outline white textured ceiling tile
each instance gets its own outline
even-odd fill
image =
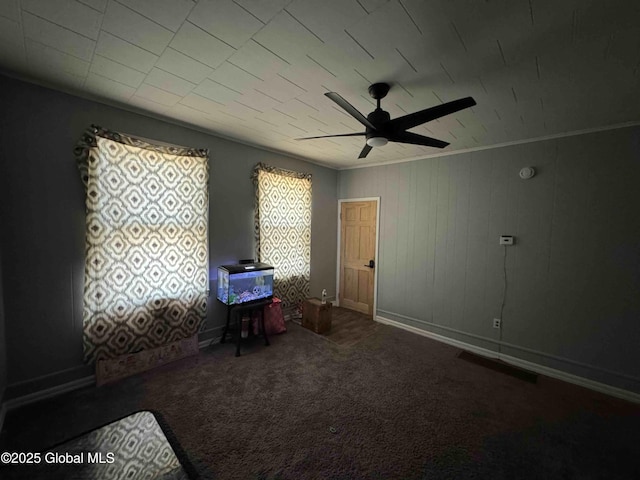
[[[363,66],[370,65],[374,60],[348,36],[346,32],[342,31],[333,36],[325,43],[317,46],[310,50],[309,55],[329,70],[335,75],[340,78],[349,77],[354,70],[360,70]]]
[[[168,114],[173,117],[183,121],[197,125],[201,124],[203,122],[207,121],[208,115],[200,110],[196,110],[182,103],[178,103],[168,108]]]
[[[451,77],[456,83],[463,82],[469,82],[495,70],[504,66],[502,58],[494,40],[486,40],[483,42],[478,42],[469,47],[467,52],[459,55],[453,55],[443,59],[434,65],[435,69],[441,63]],[[535,57],[520,60],[523,62],[535,61]]]
[[[527,50],[534,50],[538,55],[550,52],[557,48],[571,43],[574,36],[574,20],[578,21],[574,14],[582,3],[584,2],[580,0],[566,0],[559,2],[556,0],[532,0],[532,6],[531,13],[534,20],[534,33],[526,44]]]
[[[256,88],[263,84],[262,80],[251,74],[232,64],[228,61],[223,63],[208,75],[209,78],[223,85],[231,87],[238,90],[249,90],[255,87]]]
[[[260,114],[256,114],[255,117],[264,121],[271,125],[273,127],[278,127],[286,125],[294,119],[284,113],[280,112],[275,106],[274,109],[266,111]]]
[[[117,0],[121,3],[170,30],[176,32],[197,3],[193,0]]]
[[[96,40],[98,35],[102,18],[102,14],[91,8],[74,0],[49,0],[44,2],[37,0],[22,0],[22,9],[46,20],[71,30],[91,39]]]
[[[236,3],[244,8],[263,22],[267,23],[276,15],[288,4],[290,3],[290,0],[236,0]]]
[[[235,99],[236,102],[246,105],[250,106],[258,110],[255,114],[266,112],[264,111],[269,111],[273,108],[281,104],[281,102],[254,90],[253,91],[249,91],[240,96]]]
[[[298,142],[295,138],[299,138],[307,136],[312,136],[309,130],[300,127],[297,121],[293,120],[279,127],[277,131],[281,134],[280,141],[290,142],[293,141]],[[295,146],[302,149],[305,148],[315,148],[314,144],[310,144],[307,142],[315,142],[315,140],[310,140],[306,141],[301,141],[304,143],[297,144],[296,142]]]
[[[252,107],[238,102],[239,98],[235,100],[228,103],[223,107],[219,111],[234,115],[241,118],[246,121],[252,121],[254,116],[262,112]]]
[[[107,4],[108,0],[76,0],[100,12],[104,12],[106,9]]]
[[[95,41],[23,11],[23,25],[25,37],[50,46],[86,61],[90,61],[94,50]]]
[[[507,67],[503,67],[493,72],[489,75],[486,75],[482,78],[482,82],[490,98],[494,100],[499,99],[501,103],[506,102],[510,103],[515,102],[512,90],[513,84],[513,80],[511,76],[511,70]]]
[[[514,80],[512,87],[516,97],[518,105],[530,102],[538,102],[540,97],[544,92],[543,84],[536,79],[524,80],[519,81],[516,77]]]
[[[461,126],[456,122],[454,115],[448,115],[428,123],[424,125],[434,131],[441,131],[448,132]],[[421,128],[421,125],[412,129],[417,131],[415,133],[422,133],[416,130]]]
[[[280,71],[289,65],[284,61],[254,41],[249,41],[234,53],[228,60],[228,62],[250,73],[258,78],[263,79]]]
[[[144,97],[141,97],[135,94],[126,102],[130,105],[138,107],[143,110],[163,115],[167,115],[171,107],[150,100]]]
[[[145,77],[145,74],[122,64],[109,59],[100,55],[95,55],[91,67],[91,72],[129,86],[135,88],[139,87]]]
[[[49,63],[41,64],[34,68],[30,66],[26,68],[25,72],[30,76],[46,81],[47,84],[55,88],[56,87],[78,89],[82,88],[86,77],[76,75],[53,64]]]
[[[235,48],[239,48],[259,30],[264,26],[264,22],[258,19],[243,8],[230,0],[200,0],[189,16],[189,20],[217,38],[231,45]]]
[[[419,34],[415,26],[402,7],[399,2],[394,1],[386,4],[369,15],[361,21],[347,30],[357,43],[361,45],[374,58],[384,52],[395,49],[395,45],[411,45],[415,40]],[[389,28],[391,24],[394,28]],[[380,32],[384,32],[383,36]]]
[[[217,112],[224,105],[219,102],[216,102],[200,95],[191,92],[182,99],[179,103],[190,108],[207,114],[211,114]]]
[[[261,30],[253,37],[255,41],[285,61],[290,64],[302,57],[312,48],[323,42],[317,38],[289,14],[285,10],[275,17]]]
[[[0,65],[5,68],[18,72],[23,72],[28,68],[25,45],[25,40],[22,34],[22,27],[17,23],[5,17],[0,17]]]
[[[473,107],[476,117],[480,123],[486,126],[490,123],[495,122],[499,120],[495,114],[495,105],[488,101],[478,102],[478,105]]]
[[[161,69],[185,79],[186,80],[197,84],[203,81],[207,76],[213,72],[212,68],[186,55],[171,48],[167,48],[158,60],[156,66]]]
[[[83,60],[29,39],[25,42],[28,62],[32,67],[45,66],[70,74],[74,76],[83,78],[87,75],[89,68],[89,62]]]
[[[539,100],[537,101],[533,101],[521,102],[518,106],[518,110],[519,114],[527,124],[530,123],[535,123],[542,122],[545,117],[545,113],[544,109]]]
[[[278,75],[275,75],[265,80],[263,83],[254,88],[280,102],[285,102],[303,93],[305,91]]]
[[[367,16],[367,12],[354,0],[326,0],[319,2],[312,0],[293,0],[286,8],[287,11],[307,28],[326,42],[337,34],[343,34],[344,30],[355,24],[363,18]]]
[[[320,116],[320,112],[331,111],[335,111],[332,106],[337,106],[336,104],[322,93],[320,92],[308,92],[296,96],[296,100],[303,102],[307,105],[314,108]],[[374,108],[372,105],[372,109]]]
[[[310,62],[299,62],[275,74],[288,83],[298,92],[297,94],[313,91],[320,92],[328,91],[322,86],[334,79],[325,72],[321,72],[317,65],[311,72],[304,69],[301,64],[306,63],[308,66]],[[320,75],[313,75],[314,71]],[[332,89],[328,84],[327,89]],[[267,80],[274,77],[269,77]]]
[[[610,0],[606,2],[580,2],[578,9],[576,23],[576,39],[590,38],[597,36],[606,36],[612,33],[621,32],[627,30],[635,30],[637,33],[640,23],[640,2],[623,0]]]
[[[16,22],[20,22],[20,9],[18,0],[4,0],[0,2],[0,16],[5,18]]]
[[[388,3],[394,0],[357,0],[357,1],[367,13],[371,13],[384,6]]]
[[[127,42],[106,32],[101,32],[96,48],[95,53],[145,73],[148,73],[153,67],[158,59],[157,56],[141,48]]]
[[[575,84],[584,82],[594,75],[606,74],[606,69],[598,69],[594,67],[604,59],[608,41],[607,37],[598,37],[577,42],[569,47],[560,48],[539,57],[540,82],[545,91],[557,90],[558,93],[575,91]]]
[[[243,92],[236,91],[230,87],[224,86],[216,82],[209,79],[206,79],[198,85],[193,91],[193,93],[202,96],[219,103],[224,104],[232,101],[240,96]]]
[[[174,49],[181,52],[190,57],[215,69],[234,53],[234,49],[204,31],[195,25],[187,21],[180,28],[171,42],[170,46]]]
[[[291,117],[293,122],[299,121],[308,115],[312,115],[317,112],[317,110],[299,101],[294,98],[274,108],[278,110],[281,113],[283,113]]]
[[[183,79],[163,70],[154,67],[144,80],[148,84],[154,86],[183,97],[195,88],[195,84]]]
[[[247,131],[243,129],[244,127],[245,121],[235,115],[227,113],[226,111],[216,110],[210,114],[210,118],[214,121],[224,124],[226,128],[222,132],[226,135],[230,134],[236,138],[240,138],[239,134],[245,135]]]
[[[501,16],[487,18],[482,9],[486,8],[486,2],[471,2],[462,8],[454,9],[451,13],[439,3],[412,1],[404,2],[422,31],[424,52],[424,61],[416,60],[418,70],[422,70],[420,65],[432,63],[437,65],[442,62],[456,81],[464,75],[473,75],[477,76],[503,63],[497,44],[496,24],[508,24],[502,21]],[[463,15],[454,15],[460,10]],[[481,12],[483,20],[478,20]]]
[[[435,65],[431,67],[431,70],[421,67],[421,71],[417,73],[398,52],[395,48],[392,49],[388,48],[379,52],[375,59],[360,64],[356,68],[360,75],[374,83],[381,81],[401,82],[407,85],[417,78],[427,78],[430,83],[433,78],[433,70],[437,69]],[[436,72],[444,78],[445,74],[439,70]],[[422,85],[427,82],[423,80],[416,83]]]
[[[323,112],[319,111],[312,115],[308,115],[304,120],[305,124],[311,128],[315,128],[323,134],[328,135],[333,134],[336,129],[335,124],[330,117]],[[351,132],[342,132],[345,133],[353,133]]]
[[[24,45],[23,32],[22,27],[19,23],[4,17],[0,17],[0,43],[6,44],[7,47],[18,47]]]
[[[484,8],[479,2],[467,2],[457,5],[458,8],[450,8],[454,6],[448,1],[441,2],[413,0],[403,0],[401,6],[405,12],[405,17],[412,23],[414,28],[410,31],[419,33],[424,39],[426,48],[431,56],[446,58],[464,51],[464,34],[462,42],[458,36],[465,30],[458,24],[457,12],[463,13],[462,18],[476,25],[479,25],[478,14],[473,10]],[[488,30],[483,28],[475,28],[480,31],[487,35]]]
[[[477,52],[480,45],[486,48],[498,50],[496,40],[499,40],[508,63],[519,57],[527,57],[532,53],[530,40],[538,34],[532,20],[531,9],[537,6],[535,1],[527,2],[513,2],[505,0],[488,2],[468,2],[462,9],[448,1],[441,7],[429,3],[427,15],[435,15],[434,10],[440,8],[449,17],[449,21],[445,24],[452,36],[452,43],[465,46],[467,51],[475,50]],[[417,6],[421,3],[416,0],[408,0]]]
[[[173,37],[173,32],[161,26],[127,7],[120,4],[112,0],[108,5],[102,25],[102,30],[110,33],[118,37],[157,55],[161,54]]]
[[[135,95],[167,106],[171,106],[176,104],[181,100],[180,96],[166,91],[150,85],[143,83],[136,91]]]
[[[132,87],[119,83],[91,72],[90,71],[85,80],[85,87],[89,92],[101,97],[115,99],[121,101],[126,101],[135,93],[136,89]]]

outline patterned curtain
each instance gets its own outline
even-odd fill
[[[208,283],[208,150],[155,145],[126,135],[109,131],[94,125],[86,131],[74,151],[86,193],[86,249],[83,316],[85,360],[89,362],[156,347],[191,336],[198,332],[206,314]]]
[[[310,261],[311,245],[311,175],[278,168],[259,163],[254,169],[252,176],[255,189],[255,229],[256,255],[259,261],[274,265],[274,294],[281,299],[284,307],[297,305],[309,296]]]

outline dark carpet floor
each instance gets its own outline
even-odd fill
[[[332,317],[331,328],[327,333],[320,334],[325,338],[339,345],[347,347],[352,346],[358,343],[375,332],[378,328],[380,324],[372,320],[371,316],[355,311],[339,307],[333,307],[331,313]]]
[[[214,345],[201,354],[101,388],[87,388],[8,412],[1,450],[38,451],[138,410],[147,409],[159,413],[202,478],[231,479],[596,479],[640,479],[640,407],[575,386],[540,376],[535,384],[457,358],[458,349],[382,324],[375,332],[352,347],[338,346],[290,322],[287,333],[272,338],[272,345],[266,348],[258,339],[238,358],[234,358],[234,344]]]

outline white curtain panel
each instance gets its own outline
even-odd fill
[[[75,152],[86,192],[86,250],[83,315],[85,360],[89,362],[156,347],[191,336],[198,332],[206,315],[208,283],[208,150],[159,145],[93,126],[86,131]]]
[[[260,261],[274,266],[274,295],[281,299],[284,307],[296,306],[309,296],[311,241],[311,214],[312,184],[311,175],[273,167],[260,163],[254,169],[252,176],[255,188],[255,229],[256,255]]]

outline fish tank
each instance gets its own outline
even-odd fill
[[[273,285],[274,267],[264,263],[255,263],[228,265],[218,266],[217,299],[227,305],[235,305],[272,297],[273,295]]]

